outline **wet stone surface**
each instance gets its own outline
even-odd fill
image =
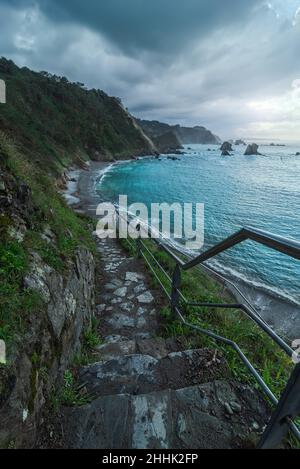
[[[150,288],[150,280],[139,261],[127,255],[117,243],[111,240],[97,242],[103,266],[99,280],[98,304],[96,312],[103,341],[94,351],[94,362],[78,369],[78,383],[91,402],[87,406],[64,409],[59,425],[63,428],[62,448],[117,449],[167,449],[252,448],[262,432],[269,415],[268,407],[257,391],[233,381],[226,361],[220,353],[213,349],[188,350],[186,338],[160,338],[160,307],[165,305],[161,293]]]

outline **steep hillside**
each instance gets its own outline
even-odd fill
[[[188,127],[183,127],[179,125],[174,125],[174,126],[156,121],[138,120],[137,122],[147,135],[151,138],[155,138],[167,133],[170,132],[174,133],[181,144],[218,144],[221,142],[220,138],[215,135],[204,127],[198,126],[192,128]]]
[[[1,58],[0,63],[0,78],[5,80],[7,88],[7,104],[1,106],[0,119],[0,129],[13,138],[32,161],[44,168],[48,168],[59,172],[70,163],[89,159],[108,160],[115,158],[128,158],[135,155],[147,154],[155,152],[151,141],[145,136],[129,113],[124,109],[119,99],[107,96],[104,92],[96,89],[88,90],[81,83],[71,83],[64,77],[58,77],[45,72],[37,73],[31,71],[27,68],[19,68],[11,61]]]
[[[175,133],[170,131],[156,137],[152,137],[152,139],[157,148],[160,153],[169,153],[182,149],[181,144],[177,137]]]

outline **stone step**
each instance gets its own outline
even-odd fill
[[[178,352],[185,349],[186,343],[186,338],[170,338],[166,339],[159,337],[143,339],[138,336],[131,340],[123,336],[111,336],[106,338],[107,342],[99,346],[95,349],[94,362],[99,361],[106,361],[114,359],[124,355],[133,355],[137,354],[148,355],[157,359],[165,358],[168,355],[173,352]]]
[[[95,397],[107,395],[120,394],[143,394],[164,389],[176,389],[206,382],[217,379],[230,377],[230,373],[225,360],[222,356],[210,349],[202,349],[198,350],[190,350],[171,353],[160,359],[155,358],[149,355],[136,354],[119,356],[110,360],[93,364],[80,369],[78,374],[81,387],[85,389],[88,395]]]
[[[191,387],[174,390],[166,390],[135,396],[126,394],[100,397],[89,405],[79,408],[69,408],[64,410],[62,418],[62,426],[64,430],[65,440],[64,444],[66,448],[89,449],[217,449],[253,448],[264,428],[269,418],[269,409],[259,393],[244,385],[231,381],[218,380],[213,382]]]

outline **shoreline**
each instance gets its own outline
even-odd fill
[[[292,341],[300,338],[300,321],[296,321],[300,316],[300,307],[291,302],[257,287],[252,286],[242,279],[237,279],[212,269],[216,271],[215,280],[221,282],[216,277],[220,275],[237,286],[241,292],[257,310],[260,315],[276,332],[287,340]],[[86,214],[92,217],[92,213],[100,202],[99,194],[95,193],[95,185],[98,178],[111,166],[115,164],[111,162],[91,162],[89,166],[86,170],[70,170],[69,175],[71,180],[64,195],[68,203],[73,207],[76,212]],[[227,290],[238,301],[242,298],[231,287],[226,286]],[[213,277],[213,273],[206,272]],[[76,183],[73,179],[77,179]]]

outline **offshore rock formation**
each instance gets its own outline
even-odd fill
[[[220,154],[223,156],[230,156],[230,152],[233,152],[232,144],[229,142],[227,141],[223,143],[220,149],[221,149],[222,153]]]
[[[259,146],[257,144],[253,143],[254,144],[249,144],[245,152],[246,157],[247,156],[254,155],[261,155],[258,151]]]

